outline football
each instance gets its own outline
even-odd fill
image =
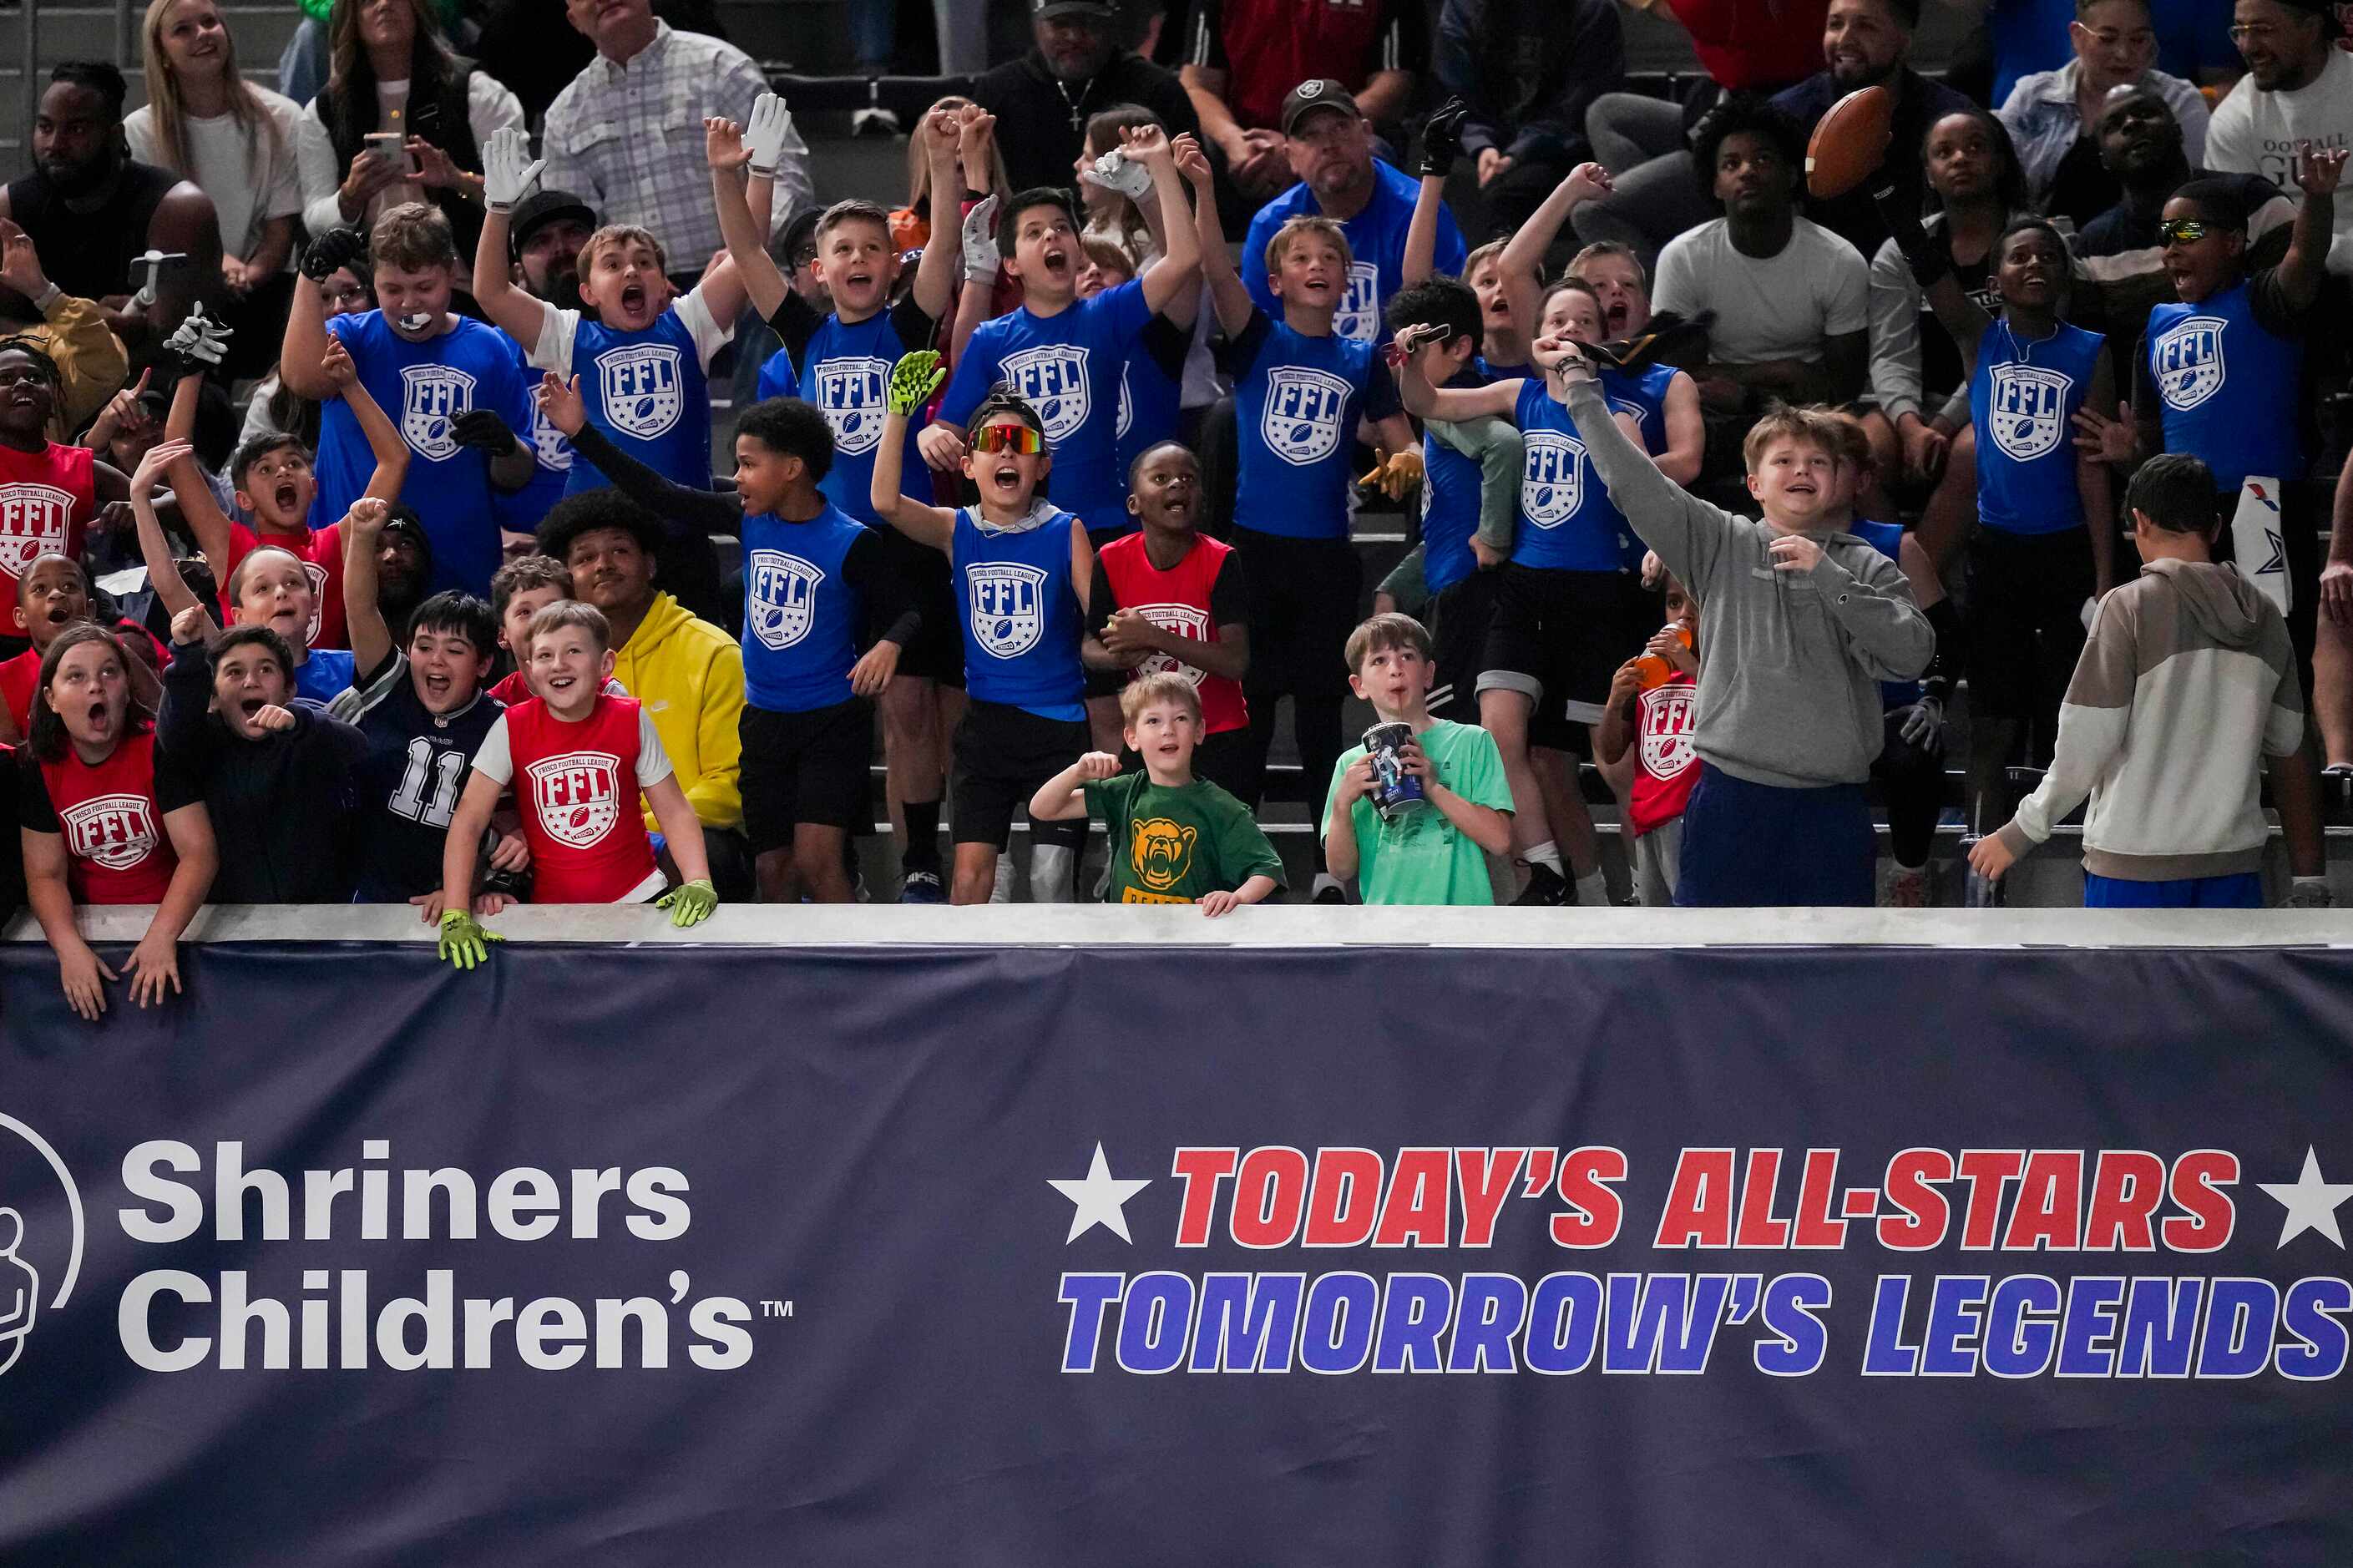
[[[1819,199],[1833,199],[1854,189],[1880,170],[1892,139],[1894,100],[1883,85],[1873,85],[1845,95],[1831,107],[1817,124],[1807,147],[1805,167],[1808,194]]]
[[[575,808],[568,817],[567,827],[575,831],[585,828],[587,825],[591,816],[591,806],[582,805]]]

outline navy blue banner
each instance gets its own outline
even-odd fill
[[[0,1561],[41,1563],[1064,1563],[2353,1560],[2346,1214],[2353,1191],[2353,954],[2312,951],[2176,952],[512,948],[459,976],[416,945],[190,946],[186,995],[163,1013],[74,1019],[44,948],[0,947]]]

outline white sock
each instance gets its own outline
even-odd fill
[[[1575,879],[1576,902],[1579,905],[1607,906],[1609,900],[1606,878],[1599,865],[1592,871]]]
[[[1029,869],[1030,900],[1034,903],[1064,903],[1072,901],[1077,870],[1077,850],[1066,846],[1033,844]]]
[[[1015,865],[1009,854],[1000,850],[997,860],[990,896],[987,901],[994,904],[1006,904],[1013,901],[1017,878]]]
[[[1567,876],[1555,841],[1546,840],[1527,849],[1521,858],[1532,865],[1543,865],[1557,875]]]

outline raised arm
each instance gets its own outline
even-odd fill
[[[1543,259],[1577,206],[1614,189],[1608,171],[1599,163],[1587,163],[1571,170],[1507,242],[1498,259],[1514,327],[1532,334],[1537,327],[1537,300]]]
[[[1459,423],[1489,416],[1512,421],[1525,384],[1524,380],[1516,378],[1475,388],[1437,388],[1419,370],[1417,351],[1427,340],[1423,332],[1443,332],[1443,328],[1406,328],[1392,349],[1391,357],[1398,361],[1396,372],[1399,398],[1406,411],[1416,417]]]
[[[530,158],[528,135],[519,127],[507,127],[492,133],[483,143],[485,216],[477,247],[472,280],[475,299],[486,317],[528,351],[535,348],[543,329],[546,311],[543,302],[515,288],[510,278],[510,216],[513,207],[526,196],[546,164]]]
[[[150,450],[132,478],[128,499],[133,512],[139,542],[153,591],[160,604],[172,615],[201,604],[181,576],[153,506],[153,491],[166,469],[193,451],[188,443],[166,441]],[[225,585],[224,567],[216,569],[216,580]],[[200,482],[193,488],[204,489]]]
[[[1470,107],[1458,96],[1450,98],[1424,121],[1419,185],[1401,265],[1402,286],[1410,287],[1429,279],[1434,270],[1440,214],[1444,206],[1444,184],[1462,153],[1461,139]]]
[[[752,157],[733,121],[708,117],[704,121],[707,163],[722,235],[738,276],[754,306],[765,319],[781,309],[790,286],[766,250],[765,234],[751,209],[742,172]]]
[[[1197,195],[1191,224],[1201,278],[1208,283],[1219,323],[1229,337],[1239,335],[1249,323],[1256,306],[1237,271],[1222,230],[1212,184],[1213,174],[1205,157],[1186,159],[1185,172]]]
[[[347,633],[357,673],[364,678],[379,669],[394,650],[393,637],[379,603],[378,550],[389,510],[386,500],[364,496],[353,502],[343,523],[343,589]]]
[[[1703,595],[1730,528],[1728,515],[1694,498],[1659,470],[1647,453],[1620,429],[1612,416],[1588,362],[1566,340],[1544,339],[1533,346],[1537,362],[1563,392],[1571,419],[1587,449],[1588,461],[1608,489],[1609,498],[1635,531],[1685,584]]]
[[[1106,780],[1119,773],[1120,759],[1113,753],[1095,752],[1085,754],[1039,787],[1029,801],[1029,815],[1033,820],[1064,820],[1086,817],[1088,812],[1082,786],[1086,783]]]
[[[345,346],[338,340],[328,346],[322,366],[336,397],[340,396],[354,416],[375,461],[364,495],[388,503],[398,500],[410,460],[410,447],[360,379]],[[497,420],[495,410],[480,409],[460,416],[460,422],[480,413]]]
[[[1167,249],[1160,260],[1142,275],[1144,302],[1155,313],[1163,311],[1180,291],[1195,289],[1199,279],[1201,250],[1198,230],[1188,220],[1186,191],[1167,134],[1157,124],[1123,131],[1123,150],[1128,159],[1149,170],[1166,235]]]
[[[587,422],[577,374],[567,379],[547,371],[534,395],[552,425],[620,491],[663,521],[666,528],[681,534],[706,537],[739,532],[744,516],[742,500],[737,493],[702,490],[680,484],[642,463]]]
[[[960,184],[956,173],[956,159],[963,124],[954,110],[940,110],[926,117],[921,129],[929,171],[930,241],[924,246],[913,286],[913,297],[921,309],[935,321],[947,315],[957,299],[960,272],[958,248],[948,244],[948,236],[959,230]]]
[[[937,353],[923,349],[905,354],[892,371],[887,387],[885,423],[876,447],[869,499],[875,512],[909,538],[945,552],[953,547],[955,511],[914,501],[902,493],[902,471],[906,423],[912,413],[924,405],[944,379]]]
[[[2288,248],[2274,274],[2283,300],[2294,310],[2306,310],[2316,301],[2326,275],[2326,267],[2334,234],[2334,196],[2352,149],[2339,147],[2325,149],[2302,142],[2293,166],[2295,182],[2304,195],[2294,222]]]
[[[1874,192],[1874,203],[1925,300],[1960,350],[1966,377],[1972,373],[1980,342],[1992,319],[1960,288],[1947,248],[1926,233],[1917,216],[1892,186]]]
[[[319,401],[332,395],[333,389],[322,366],[329,338],[324,304],[317,285],[342,267],[362,268],[366,241],[352,230],[336,228],[316,238],[305,252],[301,265],[304,282],[295,288],[281,347],[280,373],[284,388],[300,396]]]

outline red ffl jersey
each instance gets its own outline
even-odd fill
[[[26,826],[62,835],[69,856],[68,886],[77,904],[153,904],[162,900],[176,867],[176,857],[163,826],[164,815],[198,798],[169,768],[159,781],[155,739],[151,731],[128,737],[105,761],[92,767],[69,748],[59,761],[37,763],[46,798],[25,801],[22,819]]]
[[[1637,837],[1681,816],[1699,775],[1694,743],[1696,687],[1691,677],[1677,672],[1667,683],[1637,695],[1638,769],[1630,785],[1629,817]]]
[[[1184,559],[1166,572],[1154,567],[1140,532],[1104,545],[1098,556],[1116,605],[1138,613],[1161,628],[1184,637],[1205,642],[1218,642],[1218,618],[1212,600],[1232,552],[1226,543],[1198,535]],[[1247,728],[1248,713],[1240,684],[1229,679],[1213,676],[1157,652],[1131,672],[1130,679],[1166,671],[1180,673],[1196,687],[1202,703],[1205,736]]]
[[[337,649],[349,647],[343,593],[343,568],[341,522],[301,535],[260,535],[241,523],[231,522],[227,577],[221,583],[221,625],[235,625],[235,604],[229,594],[229,584],[242,561],[256,549],[266,546],[287,550],[302,562],[315,599],[307,647]]]
[[[0,700],[4,700],[20,739],[28,737],[32,702],[37,685],[42,655],[38,649],[28,649],[0,663]]]
[[[86,529],[97,510],[92,479],[94,453],[85,448],[49,444],[38,452],[25,452],[0,445],[0,581],[9,604],[15,604],[18,581],[35,558],[44,553],[57,553],[79,560]]]
[[[515,799],[533,858],[533,901],[543,903],[609,903],[643,898],[661,885],[644,817],[640,793],[641,709],[637,700],[600,695],[589,718],[575,724],[558,720],[535,698],[509,709],[503,717]]]

